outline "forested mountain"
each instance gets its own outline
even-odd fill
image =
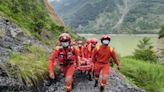
[[[58,1],[58,2],[54,0],[54,1],[50,3],[53,5],[58,14],[62,17],[66,24],[77,32],[99,33],[104,33],[108,32],[113,33],[156,33],[160,30],[160,26],[164,24],[164,1],[162,0],[62,0]]]

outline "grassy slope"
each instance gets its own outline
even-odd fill
[[[63,32],[67,32],[71,34],[73,39],[75,39],[78,37],[68,29],[58,25],[52,21],[49,15],[43,2],[43,0],[12,0],[14,1],[8,0],[0,0],[0,16],[4,16],[7,17],[15,23],[22,28],[22,29],[26,34],[31,35],[37,38],[44,43],[51,47],[54,47],[58,38],[59,34]],[[17,66],[18,71],[19,69],[19,74],[14,74],[15,70],[11,69],[8,70],[7,68],[5,69],[9,76],[12,76],[13,73],[15,77],[15,75],[28,86],[33,86],[31,85],[36,84],[41,80],[47,77],[48,74],[47,63],[49,55],[48,51],[47,51],[42,48],[34,47],[36,46],[31,47],[25,46],[25,49],[28,51],[23,53],[17,52],[13,52],[9,61],[9,63],[15,66]]]
[[[24,81],[25,84],[30,87],[30,86],[35,85],[37,85],[38,84],[40,80],[42,80],[46,78],[48,73],[47,68],[48,55],[49,55],[47,51],[41,48],[35,47],[30,47],[32,48],[28,48],[26,49],[30,52],[28,53],[29,52],[24,53],[20,53],[18,52],[12,53],[10,60],[10,62],[9,63],[16,66],[18,68],[20,76],[17,77],[20,79],[20,81]],[[8,73],[9,76],[16,76],[11,74],[11,68]]]
[[[61,26],[59,26],[51,20],[43,2],[43,0],[13,0],[11,3],[11,0],[1,0],[0,3],[0,15],[3,16],[7,16],[19,26],[23,29],[24,29],[25,32],[34,36],[40,40],[48,45],[51,45],[55,43],[56,39],[57,39],[59,34],[63,32],[69,32],[69,31]],[[76,37],[76,35],[72,34],[73,37]],[[55,35],[50,35],[53,34]],[[47,36],[49,37],[46,37]]]
[[[157,64],[153,64],[147,63],[143,61],[137,60],[130,58],[122,58],[121,61],[121,73],[122,73],[129,79],[138,86],[143,88],[147,90],[145,91],[152,92],[164,92],[164,67],[161,65]]]

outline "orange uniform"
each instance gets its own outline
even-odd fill
[[[75,65],[74,65],[77,60],[77,54],[75,49],[71,47],[66,48],[60,47],[56,47],[50,57],[48,65],[49,70],[49,74],[50,74],[54,73],[54,69],[57,63],[59,63],[60,67],[61,67],[61,71],[64,73],[65,79],[65,85],[66,91],[70,91],[72,90],[73,76],[75,68]]]
[[[85,44],[83,48],[84,58],[89,58],[88,55],[88,46],[90,45]]]
[[[97,46],[93,51],[92,58],[93,63],[94,61],[94,66],[95,80],[98,80],[99,78],[100,73],[102,70],[102,77],[101,86],[104,87],[105,87],[107,80],[107,79],[109,75],[109,71],[110,67],[109,62],[109,58],[112,57],[117,65],[119,65],[119,63],[116,57],[116,54],[112,47],[108,46],[107,46],[99,45],[101,46]]]
[[[92,57],[93,51],[96,46],[97,48],[97,44],[95,47],[92,47],[91,43],[89,46],[88,44],[88,51],[87,49],[88,53],[87,51],[87,57],[90,58]]]
[[[84,47],[83,46],[81,47],[76,46],[75,48],[77,52],[78,56],[80,56],[82,59],[84,56],[84,50],[83,52]]]

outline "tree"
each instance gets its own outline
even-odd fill
[[[133,53],[135,58],[138,59],[151,62],[157,62],[158,60],[157,56],[153,50],[153,47],[151,41],[150,43],[150,38],[149,37],[145,37],[141,40],[140,40],[138,45],[136,46],[139,48],[135,49],[135,52]]]
[[[164,37],[164,26],[162,26],[160,31],[159,34],[159,38],[160,38]]]

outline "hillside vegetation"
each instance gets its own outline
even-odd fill
[[[62,26],[58,26],[58,24],[54,23],[49,16],[49,15],[45,7],[46,7],[43,2],[43,0],[12,0],[14,1],[8,0],[1,0],[0,3],[0,15],[3,16],[7,16],[19,26],[27,33],[34,36],[45,43],[49,45],[53,45],[56,40],[57,39],[59,34],[63,32],[68,32],[68,29],[67,29]],[[53,15],[57,17],[59,16],[55,15]]]
[[[136,33],[134,34],[143,33],[158,33],[160,26],[164,24],[164,11],[163,13],[164,5],[164,1],[162,0],[61,0],[60,4],[54,1],[52,3],[59,14],[63,19],[68,26],[69,26],[77,32],[84,33],[84,32],[91,33]]]
[[[120,61],[121,69],[121,73],[123,73],[131,82],[136,84],[138,86],[145,89],[146,91],[151,92],[163,92],[164,90],[164,69],[163,65],[153,63],[149,63],[142,60],[138,60],[133,58],[129,58],[125,57],[127,58],[121,58],[121,63]]]

